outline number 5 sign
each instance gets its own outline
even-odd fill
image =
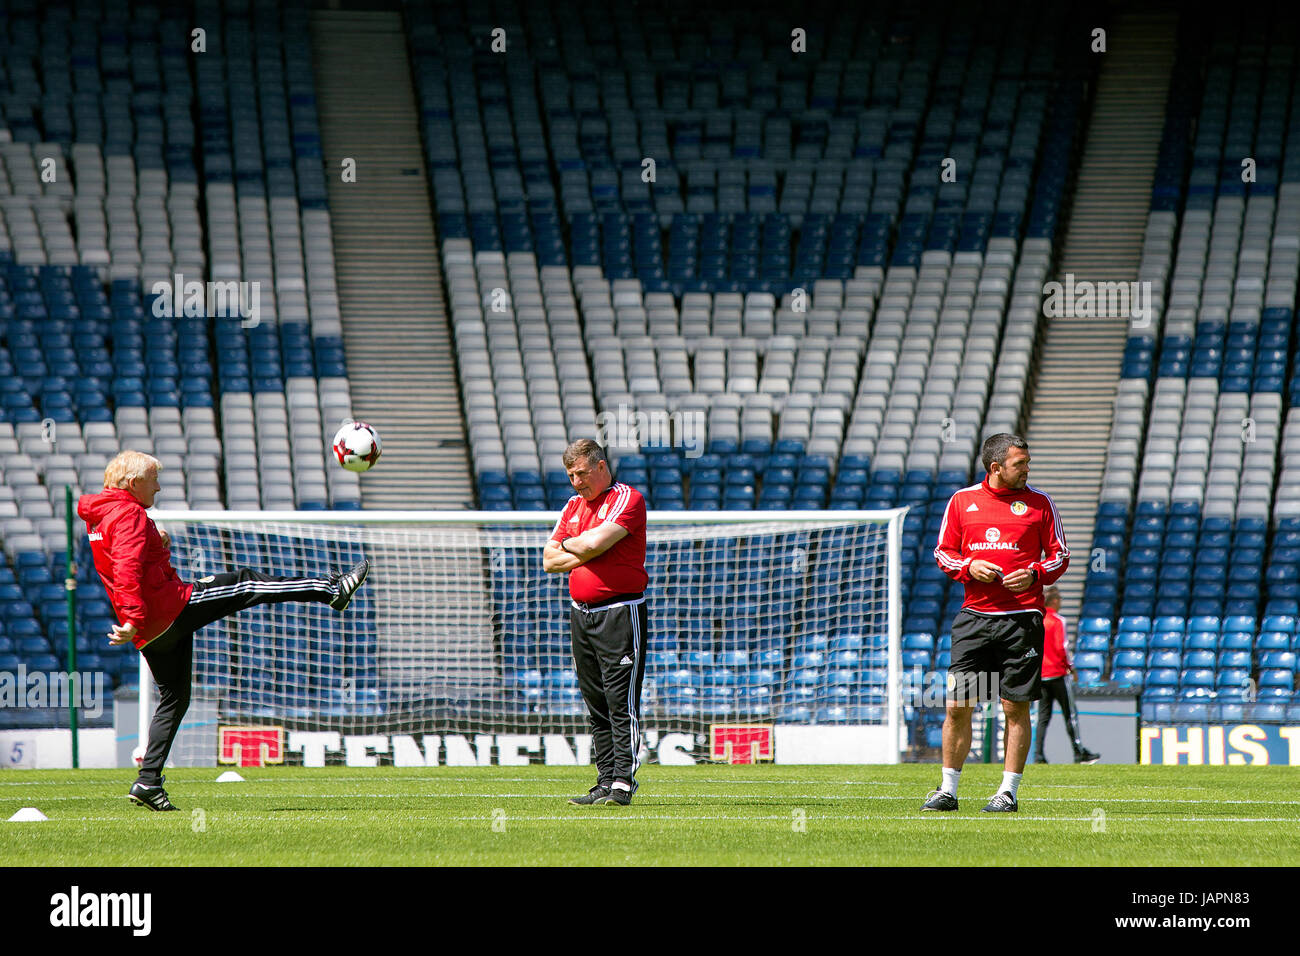
[[[21,769],[34,769],[36,765],[36,742],[34,738],[4,735],[0,737],[0,756],[3,760],[3,765],[8,768]]]

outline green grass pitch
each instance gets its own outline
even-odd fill
[[[1000,768],[970,765],[964,775],[957,814],[920,814],[919,805],[940,776],[935,765],[844,767],[756,766],[645,767],[633,806],[574,807],[565,801],[592,783],[592,769],[534,766],[510,768],[245,768],[243,783],[216,783],[217,769],[169,770],[167,788],[182,812],[159,814],[132,805],[123,796],[133,776],[126,770],[14,771],[0,775],[0,866],[263,865],[904,865],[1226,866],[1293,865],[1300,856],[1300,798],[1294,769],[1266,767],[1031,766],[1022,785],[1019,815],[988,815],[979,811],[1000,780]],[[6,823],[15,810],[34,805],[50,818],[46,823]]]

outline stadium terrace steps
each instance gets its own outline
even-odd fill
[[[1173,13],[1123,13],[1108,33],[1108,50],[1103,59],[1056,280],[1130,282],[1137,278],[1166,100],[1175,51],[1176,17]],[[1073,566],[1060,583],[1063,615],[1075,618],[1080,607],[1129,321],[1128,317],[1047,317],[1027,433],[1033,459],[1031,482],[1051,493],[1058,507],[1073,557]],[[1164,290],[1155,290],[1154,309],[1159,309]]]
[[[454,358],[447,322],[440,267],[401,18],[395,13],[314,11],[311,22],[315,70],[328,181],[345,348],[352,391],[354,415],[375,425],[384,441],[384,464],[362,481],[363,507],[461,510],[472,506],[472,491]],[[343,183],[339,166],[345,156],[357,160],[356,183]]]
[[[1156,160],[1176,44],[1176,15],[1171,13],[1130,13],[1119,17],[1108,35],[1108,53],[1104,53],[1073,201],[1073,208],[1061,255],[1060,276],[1073,272],[1077,279],[1128,281],[1135,279],[1143,241]]]

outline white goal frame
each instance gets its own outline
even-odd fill
[[[883,510],[721,511],[648,511],[648,527],[659,525],[780,523],[788,526],[865,523],[887,523],[887,609],[888,635],[887,731],[890,745],[883,762],[900,763],[906,746],[903,734],[901,639],[901,544],[903,523],[908,507]],[[241,511],[154,509],[149,514],[161,528],[178,523],[248,524],[277,522],[314,525],[533,525],[550,528],[558,518],[555,511],[407,511],[381,510],[333,511]],[[135,754],[143,754],[151,718],[152,676],[142,654],[139,659],[139,735]]]

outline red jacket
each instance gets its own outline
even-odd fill
[[[1064,620],[1057,612],[1049,609],[1045,611],[1044,618],[1045,641],[1043,653],[1042,678],[1047,679],[1064,677],[1069,671],[1072,664],[1066,640]]]
[[[1024,489],[993,489],[987,481],[954,492],[946,510],[934,554],[939,567],[954,580],[965,584],[964,609],[986,614],[1006,614],[1029,610],[1044,611],[1042,588],[1056,581],[1068,568],[1069,556],[1060,519],[1050,496],[1027,485]],[[978,558],[996,565],[1005,574],[1018,569],[1034,569],[1039,574],[1034,585],[1019,594],[1009,591],[998,579],[987,584],[970,577],[969,562]]]
[[[126,489],[108,489],[99,494],[81,496],[78,505],[78,516],[86,522],[96,569],[105,587],[120,624],[133,624],[138,631],[132,643],[139,649],[166,630],[188,603],[193,587],[181,580],[171,565],[169,548],[165,547],[154,523],[138,500]]]

